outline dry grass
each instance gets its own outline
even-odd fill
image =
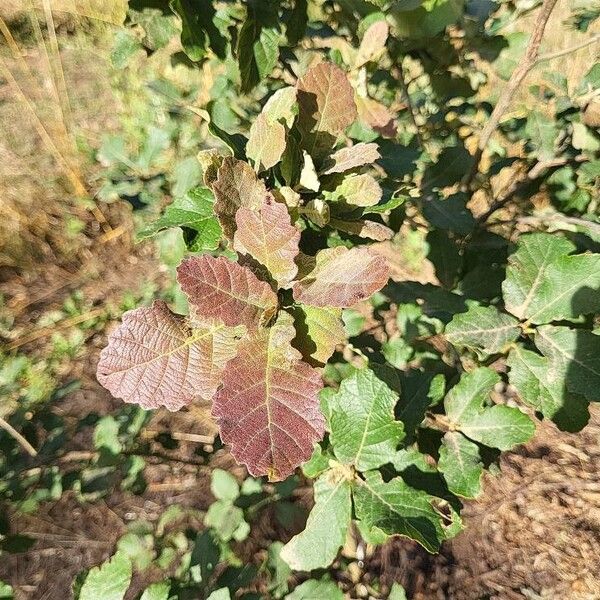
[[[585,48],[561,57],[542,63],[531,71],[523,83],[518,94],[514,97],[512,107],[516,108],[520,105],[531,106],[531,99],[528,87],[542,81],[544,73],[548,71],[556,71],[566,76],[571,90],[576,86],[600,55],[600,43],[595,43]],[[582,33],[568,26],[566,22],[571,16],[575,3],[571,0],[559,0],[551,16],[545,31],[541,49],[541,54],[553,53],[573,47],[585,41],[594,35],[600,33],[600,22],[594,23],[586,33]],[[515,23],[503,33],[521,31],[528,32],[532,30],[538,11],[533,12]],[[502,82],[495,80],[493,86],[503,86]]]

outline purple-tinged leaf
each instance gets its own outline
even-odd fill
[[[286,206],[267,197],[258,211],[241,207],[236,214],[237,230],[234,237],[234,249],[243,254],[249,254],[268,270],[275,281],[282,287],[292,281],[298,270],[294,261],[299,251],[300,231],[291,224],[291,220]]]
[[[236,226],[235,219],[235,214],[240,207],[256,208],[260,206],[268,193],[264,183],[258,179],[256,174],[248,163],[231,157],[225,157],[218,170],[217,178],[211,186],[216,199],[214,209],[223,229],[224,233],[229,239],[233,239]]]
[[[306,277],[294,285],[293,292],[295,300],[311,306],[330,307],[349,307],[369,297],[384,286],[388,281],[390,272],[388,263],[384,258],[364,248],[354,248],[336,247],[329,249],[321,250],[316,257],[316,266]]]
[[[244,327],[227,327],[219,323],[202,324],[192,329],[186,319],[171,312],[164,302],[156,301],[153,306],[135,309],[124,314],[121,325],[109,336],[107,347],[102,351],[97,369],[97,380],[116,397],[130,403],[136,403],[146,409],[154,409],[163,406],[172,411],[177,410],[195,400],[212,398],[219,384],[225,364],[236,355],[237,345],[244,332]]]
[[[380,156],[377,144],[373,143],[365,143],[361,142],[352,146],[339,149],[325,160],[323,175],[324,174],[342,173],[358,167],[374,163]]]
[[[300,126],[303,131],[307,132],[311,131],[326,132],[336,136],[354,121],[357,113],[354,98],[354,91],[348,80],[346,73],[333,64],[323,62],[310,68],[298,82],[298,99],[300,107]]]
[[[270,480],[282,480],[291,475],[296,467],[310,458],[315,444],[321,439],[324,433],[324,418],[320,411],[318,394],[323,385],[319,372],[300,360],[300,353],[290,346],[295,333],[290,314],[281,312],[275,324],[269,328],[262,328],[240,344],[237,356],[229,362],[223,380],[223,385],[214,397],[213,412],[219,423],[221,439],[231,446],[231,452],[238,462],[245,464],[253,476],[267,475]]]
[[[276,165],[280,160],[286,148],[286,134],[285,127],[277,121],[270,123],[265,114],[260,114],[251,126],[249,137],[246,149],[247,156],[254,162],[256,170],[259,172],[266,170]]]
[[[244,325],[250,330],[255,330],[262,320],[269,320],[277,309],[277,296],[267,283],[258,279],[251,270],[225,258],[204,255],[185,259],[177,268],[177,279],[197,315],[204,319],[216,319],[228,326]]]

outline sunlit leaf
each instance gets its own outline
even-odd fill
[[[310,513],[304,530],[289,541],[284,547],[281,553],[281,557],[293,570],[308,571],[319,568],[326,568],[332,563],[345,540],[351,517],[350,483],[338,470],[328,470],[314,482],[314,497],[315,503]]]
[[[362,238],[378,241],[384,241],[392,239],[395,234],[392,229],[381,223],[367,220],[349,221],[337,219],[329,219],[330,226],[340,231]]]
[[[316,307],[299,304],[291,310],[295,320],[295,326],[297,334],[294,343],[295,347],[300,350],[305,358],[310,357],[320,363],[326,363],[334,351],[336,346],[346,340],[346,334],[341,317],[341,309],[328,307]]]
[[[305,142],[304,148],[312,155],[317,156],[326,148],[331,148],[338,135],[355,120],[357,113],[354,97],[354,91],[345,73],[338,67],[330,63],[323,62],[311,67],[298,82],[298,101],[300,109],[298,123]]]
[[[573,329],[566,327],[544,326],[537,329],[535,337],[536,346],[549,360],[550,367],[562,380],[567,390],[572,393],[581,395],[591,401],[600,401],[600,337],[588,330],[582,329]]]
[[[374,163],[380,156],[377,145],[373,143],[361,143],[352,146],[341,148],[329,156],[326,160],[323,166],[324,169],[323,174],[342,173],[364,165],[368,165]]]
[[[486,367],[480,367],[469,373],[463,375],[458,383],[448,393],[444,402],[447,417],[450,421],[452,429],[460,431],[473,440],[488,446],[503,450],[507,450],[530,439],[535,430],[534,424],[529,417],[518,409],[502,405],[484,406],[493,388],[500,380],[498,374]]]
[[[265,114],[261,114],[255,120],[250,129],[250,133],[246,149],[247,157],[253,160],[258,171],[262,171],[270,168],[277,164],[280,160],[286,147],[286,132],[284,126],[276,121],[270,124]]]
[[[300,360],[301,354],[290,346],[295,334],[291,316],[281,312],[275,324],[269,328],[263,328],[240,344],[237,357],[230,361],[223,378],[223,383],[214,400],[213,413],[218,421],[223,442],[230,445],[233,456],[246,466],[253,476],[266,475],[272,480],[282,480],[291,474],[297,466],[311,457],[314,444],[322,438],[324,430],[324,419],[319,408],[318,393],[322,386],[320,373]]]
[[[389,278],[389,267],[385,259],[364,248],[358,248],[348,249],[344,247],[321,250],[316,257],[316,266],[307,276],[294,285],[293,291],[295,300],[308,305],[326,307],[349,307],[366,298],[383,287]]]
[[[377,60],[384,50],[389,31],[389,27],[385,20],[378,20],[367,29],[364,34],[359,47],[355,61],[355,68],[358,68],[371,61]]]
[[[98,600],[100,597],[103,600],[123,600],[129,587],[132,575],[132,566],[130,560],[122,553],[119,552],[110,559],[98,567],[92,568],[86,577],[79,594],[79,600]]]
[[[465,438],[460,432],[447,432],[442,439],[442,445],[440,449],[439,469],[443,474],[450,490],[457,495],[467,498],[475,498],[481,493],[481,477],[483,473],[483,468],[478,445]]]
[[[101,354],[97,369],[98,381],[116,397],[121,398],[126,402],[139,404],[147,410],[163,406],[172,411],[201,398],[210,399],[216,391],[225,364],[235,355],[237,342],[244,328],[230,328],[218,323],[202,325],[192,328],[186,319],[172,313],[164,302],[156,301],[152,307],[135,309],[124,314],[121,325],[109,336],[108,344]]]
[[[278,90],[268,99],[261,112],[266,116],[268,123],[271,124],[283,122],[288,128],[292,127],[298,112],[297,99],[297,88],[289,86]]]
[[[255,210],[243,207],[239,208],[236,214],[237,229],[234,236],[234,249],[243,254],[248,254],[266,268],[275,281],[282,287],[289,283],[295,276],[298,270],[295,260],[299,250],[300,231],[292,225],[288,211],[285,205],[267,197],[259,208]]]
[[[563,372],[559,369],[553,368],[549,359],[523,347],[517,346],[511,351],[506,364],[510,367],[509,382],[514,386],[523,402],[533,407],[547,418],[552,419],[560,429],[567,431],[579,431],[587,424],[589,417],[588,402],[582,397],[567,390]]]
[[[261,206],[267,194],[265,185],[257,176],[248,163],[231,157],[226,157],[219,168],[217,178],[212,187],[216,200],[214,208],[226,236],[232,240],[236,227],[235,216],[239,207],[256,208]]]
[[[207,255],[186,258],[177,269],[178,282],[200,318],[216,319],[221,321],[226,325],[245,325],[250,329],[255,329],[264,315],[268,318],[272,316],[277,306],[277,296],[266,282],[260,280],[247,268],[224,257],[214,257]]]
[[[519,337],[520,331],[517,319],[508,314],[502,313],[494,307],[470,306],[468,312],[455,315],[451,322],[446,326],[445,336],[453,345],[472,349],[484,355],[496,354],[502,351]]]
[[[330,440],[336,456],[341,462],[354,465],[357,470],[364,471],[374,469],[392,460],[399,443],[404,436],[403,425],[394,419],[394,407],[399,397],[369,369],[362,369],[343,380],[337,393],[332,395],[328,400],[330,429]]]
[[[170,227],[180,226],[195,230],[197,233],[190,245],[193,251],[213,250],[217,248],[222,235],[222,229],[214,213],[214,196],[208,188],[195,188],[183,196],[174,199],[173,203],[168,205],[161,217],[141,230],[138,235],[138,239],[145,239],[154,235],[160,231]]]
[[[441,542],[446,536],[441,515],[434,509],[435,498],[424,492],[408,486],[402,479],[396,478],[385,483],[378,471],[365,472],[365,479],[357,482],[353,490],[354,505],[357,519],[367,528],[382,533],[386,536],[401,535],[415,540],[431,553],[439,550]]]
[[[383,192],[376,180],[370,174],[352,174],[345,177],[341,184],[337,186],[333,192],[323,192],[324,198],[329,201],[340,201],[353,206],[367,207],[376,205],[381,200]]]
[[[525,318],[534,323],[541,324],[594,312],[600,309],[600,254],[568,255],[575,248],[571,242],[554,234],[532,234],[521,238],[516,252],[509,257],[506,280],[503,285],[504,300],[508,310],[519,318]]]

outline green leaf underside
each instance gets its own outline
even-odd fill
[[[345,540],[351,517],[350,482],[341,475],[333,471],[327,471],[314,482],[314,492],[315,504],[310,513],[304,530],[287,543],[282,550],[281,556],[293,569],[303,571],[327,567],[332,563]]]
[[[331,441],[336,457],[345,464],[353,464],[360,472],[376,468],[390,461],[395,453],[398,445],[404,436],[403,425],[394,419],[394,409],[398,396],[369,369],[363,369],[342,381],[339,391],[329,398]]]

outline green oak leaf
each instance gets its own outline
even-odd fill
[[[233,502],[239,497],[240,491],[239,485],[235,477],[225,470],[217,468],[213,470],[211,478],[211,491],[214,497],[220,500],[226,500]]]
[[[118,552],[99,567],[92,568],[87,575],[80,591],[79,600],[97,600],[101,598],[104,600],[122,600],[128,590],[132,576],[132,565],[130,560],[123,552]]]
[[[452,431],[446,433],[442,439],[438,468],[442,472],[450,490],[459,496],[467,498],[476,498],[481,493],[481,478],[483,471],[479,448],[476,444],[467,439],[460,432]]]
[[[350,484],[342,470],[333,469],[325,472],[315,481],[314,488],[315,504],[309,515],[305,529],[290,540],[283,548],[281,552],[281,558],[291,567],[296,570],[307,571],[318,568],[325,568],[333,562],[340,548],[344,543],[351,518],[351,507]]]
[[[535,426],[529,417],[518,409],[502,405],[496,405],[489,407],[483,406],[493,388],[500,380],[499,375],[487,367],[482,367],[462,376],[458,384],[451,389],[444,402],[447,417],[450,421],[451,429],[460,431],[472,440],[502,450],[507,450],[530,439],[535,430]]]
[[[247,16],[239,32],[237,48],[237,57],[240,71],[242,92],[248,93],[263,79],[271,74],[279,58],[279,44],[281,37],[279,29],[277,12],[273,3],[263,0],[259,2],[249,2],[247,8]]]
[[[227,587],[223,587],[213,591],[207,598],[207,600],[231,600],[231,596],[230,591]]]
[[[146,588],[141,597],[140,600],[168,600],[169,596],[170,588],[170,583],[166,581],[155,583]]]
[[[364,474],[365,480],[357,480],[353,491],[353,495],[356,517],[363,527],[373,530],[375,534],[384,534],[388,536],[399,535],[408,537],[415,540],[430,552],[437,552],[446,535],[441,515],[434,508],[435,497],[409,486],[401,478],[395,478],[385,483],[378,471],[370,471]]]
[[[376,468],[390,461],[404,435],[403,424],[394,418],[394,407],[398,399],[397,395],[369,369],[362,369],[343,380],[337,393],[330,396],[328,405],[330,412],[329,420],[331,432],[330,440],[337,458],[345,464],[353,464],[358,470],[363,471]]]
[[[211,0],[171,0],[170,6],[174,13],[180,17],[182,22],[181,43],[186,54],[193,61],[200,61],[206,57],[210,47],[219,58],[225,58],[226,48],[226,41],[213,22],[215,15],[215,9]]]
[[[319,580],[310,579],[304,582],[295,588],[292,593],[285,596],[286,600],[344,600],[344,594],[342,590],[338,588],[337,584],[330,580],[324,578]]]
[[[509,376],[509,381],[516,389],[522,401],[531,406],[548,418],[553,420],[561,430],[573,432],[579,431],[587,424],[589,417],[588,403],[584,398],[565,389],[565,382],[563,374],[558,369],[552,368],[550,360],[546,357],[517,345],[508,356],[507,365],[510,369]]]
[[[460,430],[470,438],[485,445],[502,450],[508,450],[517,445],[527,442],[533,435],[535,431],[535,425],[531,419],[517,408],[510,407],[503,405],[496,405],[486,409],[466,422],[461,424]]]
[[[556,122],[541,111],[531,110],[528,116],[525,128],[525,135],[529,137],[534,150],[536,158],[540,160],[548,160],[554,157],[555,152],[554,147],[558,132]]]
[[[194,230],[196,234],[188,245],[189,250],[197,252],[216,249],[222,236],[222,229],[213,211],[215,199],[209,188],[197,187],[181,197],[175,199],[165,210],[163,215],[157,220],[147,226],[138,233],[138,240],[144,240],[167,228],[179,226]]]
[[[591,401],[600,401],[600,337],[587,330],[553,326],[544,326],[537,329],[535,337],[535,343],[539,350],[549,359],[551,369],[556,370],[568,391],[582,396]]]
[[[556,320],[573,318],[600,310],[600,254],[569,255],[574,249],[573,244],[567,240],[552,234],[539,233],[523,236],[520,240],[516,252],[509,257],[506,280],[503,284],[504,301],[508,311],[520,319],[526,319],[535,324],[545,324]]]
[[[515,317],[501,312],[493,306],[488,307],[471,305],[466,313],[462,313],[455,315],[450,323],[446,326],[445,333],[446,339],[455,346],[463,347],[476,351],[480,357],[484,358],[488,355],[500,353],[510,344],[518,339],[520,334],[519,323]]]
[[[396,417],[404,423],[404,427],[407,437],[412,439],[417,428],[424,419],[428,407],[435,405],[444,397],[445,380],[443,375],[417,371],[413,371],[401,374],[401,385],[402,393],[395,409]]]
[[[447,417],[452,422],[458,425],[477,415],[481,410],[483,404],[487,399],[494,386],[501,381],[500,375],[485,366],[463,375],[455,386],[449,390],[444,401],[444,405]]]

